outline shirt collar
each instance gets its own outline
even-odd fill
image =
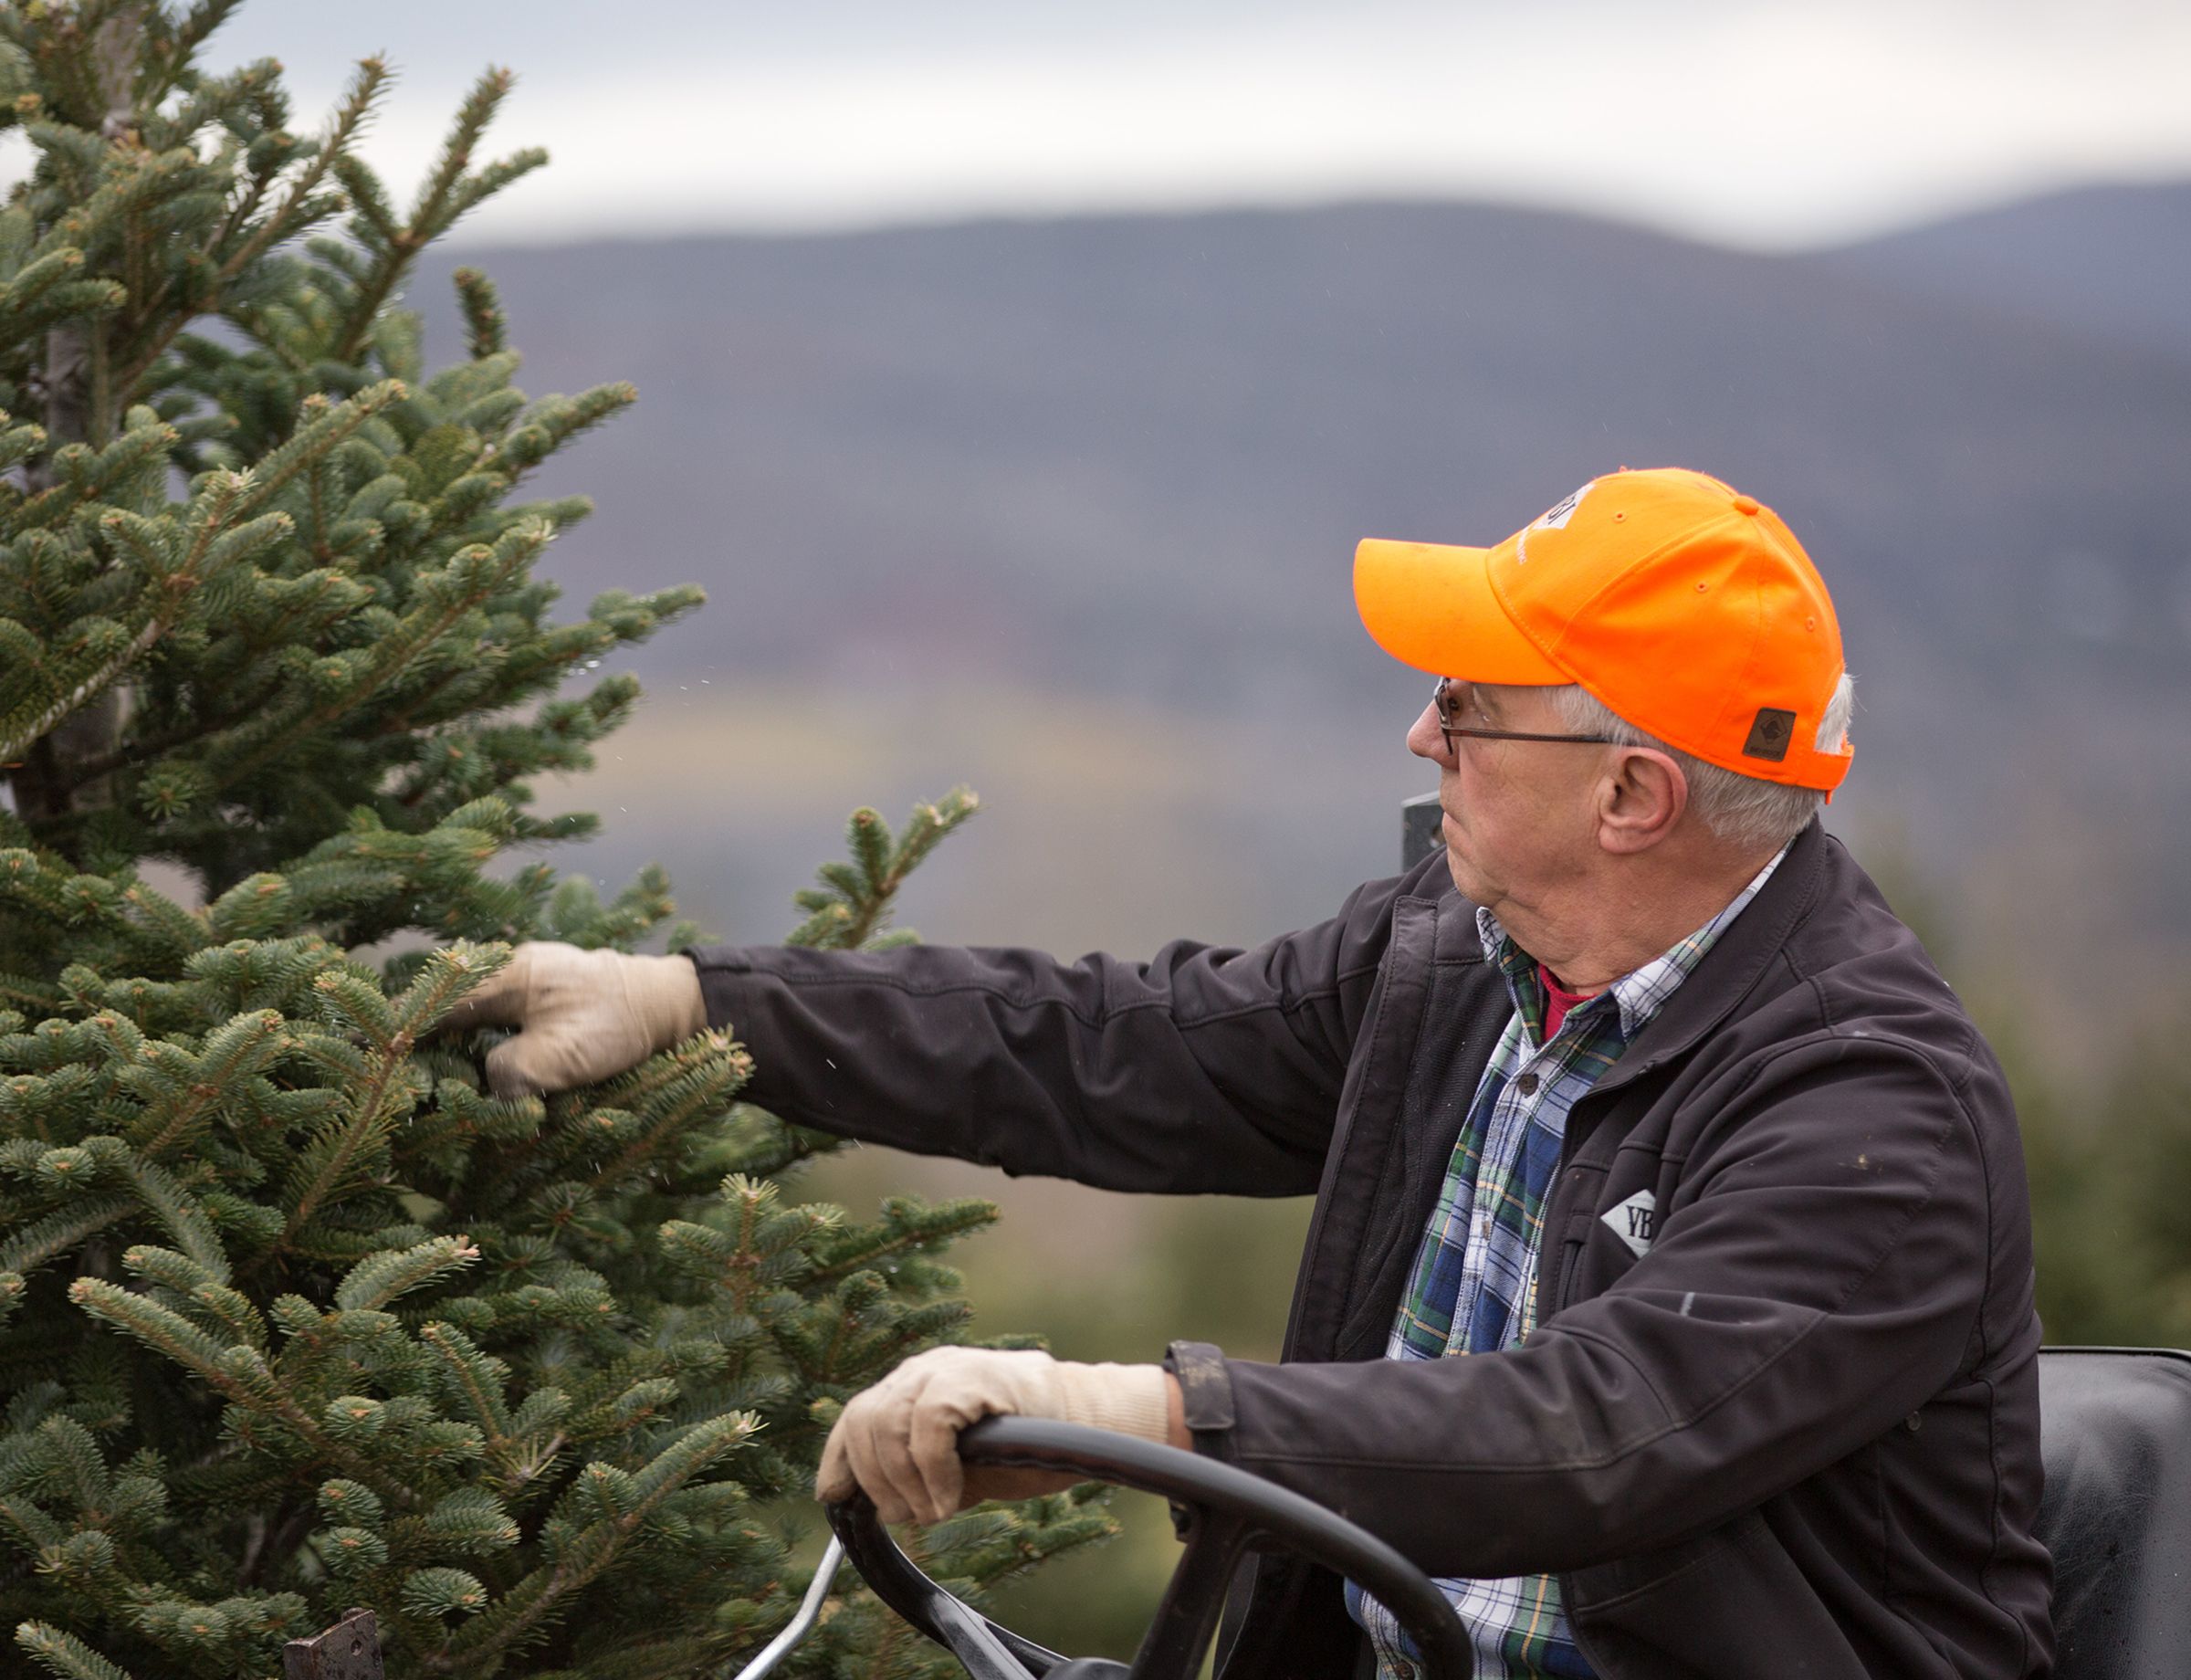
[[[1614,981],[1609,990],[1619,1007],[1623,1041],[1631,1041],[1700,961],[1713,944],[1764,887],[1795,842],[1787,842],[1719,912],[1658,957]],[[1520,990],[1526,985],[1533,999],[1542,988],[1536,973],[1536,960],[1515,944],[1491,910],[1479,905],[1475,909],[1477,930],[1486,959],[1503,971],[1521,1009]],[[1596,999],[1576,1006],[1576,1014],[1591,1006]]]

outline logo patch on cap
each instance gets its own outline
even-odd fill
[[[1747,756],[1776,762],[1784,761],[1793,735],[1795,713],[1789,709],[1760,709],[1742,751]]]
[[[1529,534],[1539,530],[1564,530],[1584,498],[1597,482],[1593,479],[1580,487],[1548,509],[1521,533],[1516,541],[1516,564],[1525,564],[1527,561],[1526,544]]]
[[[1595,479],[1580,487],[1550,509],[1533,524],[1533,529],[1560,530],[1566,527],[1583,498],[1593,487]]]

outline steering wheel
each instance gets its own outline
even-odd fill
[[[1221,1461],[1110,1432],[1043,1420],[997,1415],[971,1424],[959,1434],[959,1452],[967,1462],[1065,1472],[1164,1496],[1185,1512],[1179,1533],[1186,1546],[1131,1666],[1099,1658],[1064,1658],[988,1620],[928,1577],[895,1545],[863,1490],[824,1508],[830,1528],[878,1598],[907,1622],[953,1653],[974,1680],[1194,1680],[1239,1555],[1253,1540],[1268,1539],[1353,1580],[1392,1612],[1420,1654],[1423,1680],[1465,1680],[1473,1672],[1473,1653],[1463,1626],[1441,1591],[1395,1549],[1296,1493]]]

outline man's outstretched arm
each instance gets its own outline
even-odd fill
[[[1315,1191],[1356,1034],[1362,1024],[1389,936],[1392,904],[1403,889],[1444,890],[1443,871],[1424,869],[1357,889],[1337,918],[1246,951],[1179,942],[1142,963],[1096,954],[1069,964],[1035,951],[916,946],[875,953],[718,945],[654,959],[531,942],[449,1018],[453,1027],[501,1024],[522,1031],[488,1055],[488,1075],[500,1093],[550,1090],[605,1077],[708,1025],[735,1031],[753,1052],[758,1070],[745,1096],[791,1120],[871,1140],[1119,1189],[1284,1195]]]
[[[1352,1041],[1383,942],[1351,939],[1344,918],[1244,952],[1179,942],[1137,963],[1098,953],[1067,964],[1038,951],[915,946],[873,954],[768,948],[694,950],[711,1020],[729,1020],[757,1059],[748,1098],[791,1120],[878,1142],[1125,1191],[1308,1194],[1317,1183]]]

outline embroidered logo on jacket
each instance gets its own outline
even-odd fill
[[[1603,1214],[1601,1218],[1638,1257],[1648,1252],[1655,1238],[1655,1195],[1651,1191],[1643,1189]]]

